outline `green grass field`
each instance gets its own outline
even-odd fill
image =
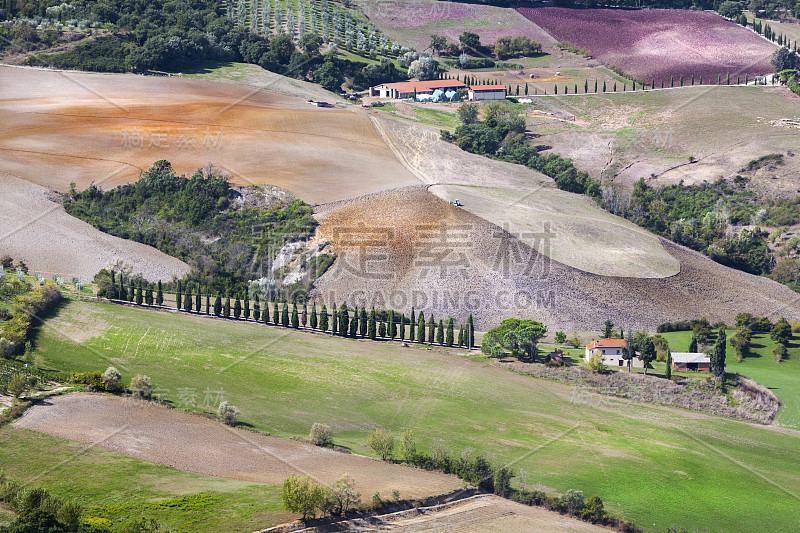
[[[402,348],[397,344],[336,339],[323,335],[89,302],[71,302],[43,328],[37,350],[49,366],[72,371],[99,370],[115,363],[126,381],[139,372],[149,374],[162,394],[180,404],[179,389],[194,389],[203,403],[204,391],[224,391],[225,398],[241,409],[243,420],[279,436],[305,436],[313,422],[329,423],[335,430],[334,441],[364,454],[367,431],[378,426],[394,430],[413,429],[423,450],[440,438],[451,451],[479,450],[527,472],[527,483],[560,492],[573,488],[600,495],[610,511],[649,529],[662,531],[672,525],[730,531],[751,531],[761,526],[764,516],[771,516],[771,531],[794,531],[800,485],[795,459],[800,449],[800,434],[677,410],[658,408],[600,396],[555,383],[514,374],[491,365],[479,355],[444,349]]]
[[[129,457],[103,449],[6,425],[0,431],[0,467],[11,478],[49,489],[61,496],[70,498],[84,506],[86,516],[101,517],[118,524],[141,516],[158,520],[160,524],[178,532],[204,531],[249,532],[285,521],[291,517],[283,508],[280,498],[280,487],[231,480],[182,472],[170,467]],[[11,514],[0,511],[0,524],[13,518]]]
[[[729,344],[726,355],[727,371],[745,375],[770,388],[783,404],[775,420],[776,425],[800,430],[800,345],[795,337],[788,347],[788,358],[779,364],[775,359],[773,352],[775,344],[768,333],[753,334],[751,354],[738,364],[734,349]],[[673,332],[662,334],[668,341],[672,351],[687,351],[691,340],[691,332]],[[735,334],[735,330],[727,330],[728,340]],[[713,344],[716,334],[709,342]]]

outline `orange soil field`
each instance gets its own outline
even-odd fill
[[[311,204],[352,197],[418,181],[398,163],[367,118],[341,109],[316,108],[299,99],[230,84],[198,80],[53,71],[0,66],[0,121],[5,126],[0,134],[0,168],[58,191],[66,191],[72,181],[81,189],[94,182],[106,189],[136,180],[155,160],[169,159],[178,173],[189,173],[211,161],[231,173],[234,182],[242,185],[269,184],[281,186]]]

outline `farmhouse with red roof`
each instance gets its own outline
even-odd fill
[[[467,85],[457,80],[428,80],[426,81],[411,81],[381,84],[374,86],[370,88],[370,96],[375,97],[401,99],[410,98],[415,94],[432,94],[437,90],[445,91],[450,90],[454,91],[461,88],[467,88]]]
[[[625,367],[627,362],[623,357],[623,350],[627,345],[625,339],[593,339],[586,345],[585,356],[587,363],[595,353],[599,353],[603,359],[603,363],[610,367]],[[630,366],[637,368],[644,368],[644,364],[638,357],[634,357],[630,362]]]

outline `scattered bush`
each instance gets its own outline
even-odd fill
[[[14,374],[9,381],[7,387],[7,391],[12,395],[18,399],[28,388],[28,380],[24,375],[20,374]]]
[[[309,438],[316,446],[326,447],[332,445],[332,429],[328,424],[315,423],[312,426],[310,433]]]
[[[561,496],[561,501],[569,513],[575,516],[579,516],[583,510],[584,502],[584,497],[582,491],[579,491],[571,489]]]
[[[350,508],[360,505],[362,496],[354,491],[355,482],[348,474],[344,474],[329,486],[326,493],[327,507],[327,511],[332,515],[339,516],[347,512]]]
[[[394,450],[394,436],[392,432],[381,429],[373,429],[368,435],[367,443],[369,447],[385,461],[391,458]]]
[[[102,380],[105,390],[112,392],[116,392],[122,389],[122,381],[121,376],[117,369],[110,365],[102,375]]]
[[[141,398],[144,397],[150,398],[152,394],[153,388],[151,380],[149,376],[139,374],[133,377],[130,383],[130,389],[131,393]]]
[[[226,401],[222,401],[218,408],[218,416],[223,423],[230,426],[235,426],[237,422],[240,415],[240,412],[237,407],[231,405]]]

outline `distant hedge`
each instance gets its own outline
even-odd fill
[[[36,288],[31,296],[24,295],[16,297],[14,305],[13,317],[2,324],[1,338],[5,339],[14,345],[14,353],[19,352],[31,335],[33,326],[57,306],[62,298],[62,294],[57,288],[50,286]]]

